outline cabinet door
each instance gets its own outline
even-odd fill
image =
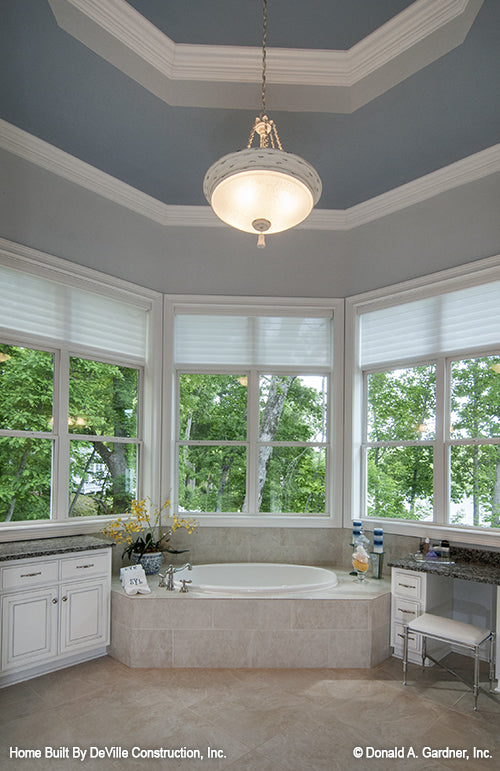
[[[57,588],[10,594],[2,598],[2,622],[3,626],[2,643],[2,670],[10,670],[27,666],[32,666],[57,656],[58,595]]]
[[[66,653],[109,643],[109,591],[108,582],[103,580],[61,585],[60,601],[61,621],[61,653]]]

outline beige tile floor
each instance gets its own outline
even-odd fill
[[[326,768],[330,771],[410,769],[461,769],[469,771],[500,767],[500,696],[479,695],[479,713],[472,712],[472,694],[464,685],[437,668],[423,671],[411,665],[407,687],[401,684],[401,661],[389,659],[374,669],[302,669],[298,670],[202,669],[130,669],[108,656],[0,690],[0,769],[14,771],[20,769],[69,771],[73,769],[119,771],[221,768],[242,771],[314,771]],[[204,759],[89,759],[45,758],[45,747],[71,756],[74,748],[176,748],[201,749]],[[422,747],[467,749],[470,760],[422,758]],[[412,748],[419,758],[366,758],[368,747],[377,749]],[[9,759],[9,747],[42,750],[42,759]],[[452,664],[470,674],[471,660],[454,654]],[[473,747],[491,752],[492,759],[473,759]],[[225,758],[208,760],[207,747],[223,751]],[[364,748],[365,756],[357,760],[353,755],[354,747]]]

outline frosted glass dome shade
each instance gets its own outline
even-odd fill
[[[248,148],[225,156],[210,167],[204,179],[204,193],[216,215],[231,226],[249,233],[264,232],[268,234],[277,233],[291,228],[303,221],[309,214],[321,195],[321,181],[315,169],[300,157],[281,150],[268,148]]]

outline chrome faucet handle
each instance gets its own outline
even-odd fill
[[[165,581],[165,574],[158,573],[158,575],[160,579],[158,586],[160,587],[164,587],[166,586]]]
[[[188,589],[186,585],[192,583],[192,580],[190,579],[180,579],[182,585],[179,591],[182,593],[188,593]]]

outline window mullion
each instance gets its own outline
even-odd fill
[[[55,357],[54,390],[54,430],[55,434],[53,456],[53,479],[52,484],[53,496],[51,512],[52,518],[58,520],[66,518],[68,513],[68,499],[70,468],[70,448],[68,430],[69,400],[69,353],[67,349],[62,349]]]
[[[449,434],[449,372],[444,359],[440,358],[436,363],[436,438],[434,450],[433,484],[434,492],[434,523],[439,524],[447,524],[449,516],[449,451],[446,440]]]
[[[247,513],[252,514],[258,514],[258,455],[259,451],[258,446],[260,413],[259,406],[259,373],[255,370],[251,370],[248,375],[247,414]]]

